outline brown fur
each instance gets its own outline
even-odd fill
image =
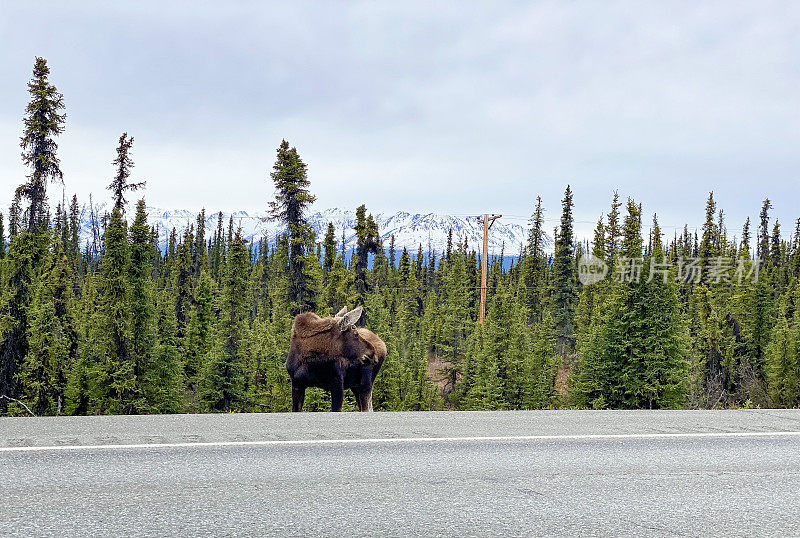
[[[331,411],[341,411],[345,389],[349,389],[353,391],[359,411],[372,411],[372,388],[376,377],[387,354],[386,345],[379,337],[367,329],[355,328],[340,330],[338,322],[330,323],[330,330],[317,332],[321,319],[303,314],[303,318],[295,321],[294,328],[301,327],[300,331],[293,330],[290,348],[287,358],[287,370],[292,382],[292,411],[302,411],[306,387],[318,387],[331,392]],[[338,349],[342,353],[330,353]],[[298,337],[298,333],[307,337]],[[313,327],[306,331],[309,325]]]
[[[381,361],[387,356],[387,349],[385,343],[377,335],[365,328],[356,328],[357,331],[360,338],[366,342],[372,351],[371,355],[373,363]]]
[[[341,318],[337,317],[332,317],[322,318],[315,313],[311,312],[299,314],[294,318],[292,326],[292,338],[310,338],[321,333],[329,331],[335,327]]]
[[[328,362],[335,362],[343,368],[356,364],[360,362],[352,357],[346,357],[342,355],[341,340],[334,336],[338,331],[338,325],[334,322],[328,335],[328,331],[322,332],[316,332],[304,330],[303,334],[313,334],[306,338],[296,338],[296,333],[292,331],[292,342],[290,348],[301,363],[310,365]],[[375,364],[383,361],[387,355],[387,349],[385,343],[373,332],[365,328],[357,328],[353,330],[358,337],[362,352],[361,356],[365,356],[369,358],[368,364]],[[320,318],[314,314],[319,320],[324,321],[331,319],[335,320],[338,318]]]
[[[344,365],[351,360],[374,363],[380,358],[384,358],[386,354],[386,347],[383,341],[369,330],[361,328],[340,329],[340,322],[343,318],[339,316],[323,318],[312,312],[297,314],[293,320],[290,347],[290,351],[300,362],[313,363],[332,361],[338,361]]]
[[[342,318],[334,317],[322,318],[312,312],[308,312],[297,315],[292,324],[291,347],[298,351],[303,360],[310,362],[324,361],[342,357],[342,334],[339,328],[338,321]]]

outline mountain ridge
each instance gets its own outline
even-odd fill
[[[482,250],[482,221],[477,217],[458,216],[435,213],[413,213],[405,211],[393,213],[372,213],[376,221],[384,248],[388,249],[391,236],[395,235],[395,250],[400,251],[405,248],[414,253],[421,245],[425,252],[431,251],[442,252],[446,249],[448,231],[452,228],[454,245],[463,244],[466,239],[469,249]],[[354,228],[356,220],[355,210],[336,208],[329,208],[309,213],[307,219],[319,241],[325,236],[329,222],[334,224],[337,242],[340,249],[343,232],[346,252],[355,247],[356,240]],[[249,241],[258,240],[266,236],[268,244],[273,245],[276,237],[285,231],[285,227],[278,223],[268,220],[266,211],[249,212],[241,211],[221,211],[225,230],[232,216],[235,226],[241,226],[243,235]],[[168,209],[147,205],[148,223],[152,226],[157,226],[159,231],[159,247],[166,248],[173,227],[180,236],[189,226],[195,225],[199,212],[182,209]],[[524,226],[511,222],[505,222],[501,219],[495,222],[489,233],[489,254],[499,255],[501,251],[510,256],[516,256],[527,241],[528,231]],[[91,211],[88,203],[81,208],[80,236],[83,245],[92,238]],[[206,238],[210,237],[216,229],[220,211],[206,212]],[[110,210],[110,203],[93,204],[95,216],[99,219]],[[546,235],[545,246],[549,246],[553,240]],[[128,220],[132,218],[132,208],[128,208]]]

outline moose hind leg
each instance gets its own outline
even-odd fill
[[[361,403],[362,411],[373,412],[372,397],[372,387],[371,387],[361,389]]]
[[[352,389],[356,400],[357,406],[359,411],[373,411],[372,404],[372,387],[359,387]]]
[[[372,387],[359,387],[358,389],[354,389],[358,410],[362,412],[366,412],[373,411],[372,404]]]
[[[303,406],[304,402],[305,392],[305,387],[301,387],[292,385],[292,411],[297,412],[302,411]]]
[[[334,384],[334,385],[331,389],[331,412],[339,412],[342,410],[344,395],[344,390],[343,383]]]

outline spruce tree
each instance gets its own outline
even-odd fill
[[[635,203],[632,199],[628,199],[626,208],[627,212],[623,223],[622,234],[622,239],[620,249],[621,255],[629,260],[634,260],[642,257],[643,240],[641,234],[641,207]]]
[[[796,228],[793,244],[791,267],[792,272],[795,279],[800,279],[800,218],[798,218]]]
[[[417,308],[418,288],[416,276],[408,251],[404,248],[399,261],[398,278],[399,288],[399,303],[392,333],[392,348],[397,351],[392,358],[397,362],[398,390],[401,408],[406,410],[419,409],[418,392],[411,388],[419,383],[418,375],[416,360],[425,355],[419,345]]]
[[[114,208],[124,214],[127,201],[124,194],[128,191],[135,191],[145,186],[145,182],[131,183],[128,181],[134,164],[130,155],[130,150],[134,141],[134,137],[128,137],[127,133],[123,133],[119,139],[117,150],[117,156],[113,162],[116,168],[116,174],[107,188],[112,192],[114,203]]]
[[[23,398],[36,415],[60,414],[65,407],[65,393],[68,374],[77,356],[78,346],[78,336],[75,317],[76,301],[73,292],[73,273],[59,239],[54,234],[52,244],[52,251],[45,262],[32,305],[28,333],[29,348],[20,370],[19,379]]]
[[[780,265],[781,259],[782,244],[780,230],[780,223],[777,218],[773,226],[772,234],[770,239],[769,262],[772,266],[776,266]]]
[[[672,277],[649,279],[645,274],[618,282],[599,284],[602,298],[593,319],[583,330],[579,347],[579,359],[571,379],[571,399],[574,404],[598,408],[658,408],[682,406],[688,386],[688,365],[686,358],[688,338],[681,314],[676,285]],[[641,208],[630,200],[622,234],[621,254],[628,258],[641,256]],[[651,244],[652,254],[644,258],[642,267],[650,267],[650,256],[657,265],[664,262],[658,221],[654,217],[653,238]]]
[[[454,386],[457,381],[462,369],[462,365],[467,347],[467,338],[472,329],[472,317],[470,313],[471,306],[468,301],[467,289],[472,285],[468,278],[464,254],[460,250],[451,253],[449,262],[443,259],[440,263],[440,267],[444,266],[444,277],[442,303],[439,307],[440,313],[441,332],[436,337],[436,350],[443,360],[447,362],[446,373],[449,378],[449,382]]]
[[[307,244],[312,241],[313,232],[307,222],[305,216],[310,205],[316,200],[309,190],[310,182],[307,177],[307,167],[298,154],[296,148],[290,148],[287,140],[282,140],[277,152],[277,157],[271,176],[276,188],[275,200],[270,203],[270,218],[286,224],[289,239],[288,264],[288,297],[292,313],[315,309],[316,301],[313,290],[308,287],[306,271]]]
[[[222,212],[219,212],[217,216],[217,227],[212,240],[212,244],[210,254],[210,268],[211,276],[215,279],[219,278],[225,255],[225,250],[223,233]]]
[[[615,191],[612,203],[611,209],[608,215],[608,224],[605,228],[606,234],[606,243],[605,247],[606,259],[610,270],[613,270],[618,252],[621,233],[619,221],[620,215],[619,210],[621,206],[619,199],[619,194]]]
[[[99,276],[90,274],[86,275],[83,281],[76,315],[78,336],[78,355],[68,372],[65,392],[66,404],[66,413],[72,415],[86,415],[92,410],[94,375],[98,370],[98,362],[102,352],[99,348],[104,343],[92,337],[99,331],[97,325],[102,318],[99,308],[99,297],[97,291],[97,283]]]
[[[530,220],[530,227],[528,241],[523,253],[523,258],[520,263],[521,282],[527,289],[526,297],[528,314],[534,319],[539,319],[543,310],[546,291],[546,262],[544,248],[545,233],[543,229],[544,213],[541,197],[537,197],[537,203],[533,214]]]
[[[386,305],[387,300],[378,289],[369,295],[366,305],[371,314],[369,319],[371,327],[380,334],[387,335],[390,355],[384,363],[387,370],[379,402],[383,405],[394,400],[396,408],[404,410],[429,410],[434,408],[437,399],[436,390],[428,376],[428,348],[421,334],[421,327],[419,314],[420,294],[416,268],[419,260],[412,263],[408,252],[405,248],[400,258],[400,267],[397,280],[399,285],[397,292],[398,303],[393,325],[390,330],[390,310]],[[391,359],[395,364],[388,363]]]
[[[764,369],[764,359],[774,321],[773,315],[775,290],[773,285],[771,272],[767,270],[760,273],[757,281],[748,287],[747,306],[747,328],[749,335],[748,346],[750,365],[756,376],[763,379]]]
[[[553,314],[558,342],[558,353],[563,357],[574,349],[574,314],[578,299],[577,278],[574,260],[573,217],[572,215],[573,197],[571,189],[568,185],[562,203],[562,211],[561,222],[556,240],[552,271],[553,275],[552,296]]]
[[[13,236],[4,265],[4,288],[0,297],[0,395],[15,399],[18,395],[17,373],[22,362],[29,350],[28,334],[30,310],[36,287],[39,269],[44,258],[50,236],[45,232],[24,230]],[[8,404],[6,399],[0,397],[0,412],[6,412]]]
[[[208,353],[213,336],[214,306],[214,291],[216,286],[210,273],[204,269],[201,273],[195,295],[196,304],[192,308],[183,344],[183,367],[190,390],[197,388],[198,376],[202,373],[204,366],[204,360]]]
[[[318,297],[321,295],[322,289],[323,276],[319,258],[313,246],[313,236],[306,246],[307,255],[303,259],[303,268],[305,284],[308,295],[311,299],[307,306],[318,305]]]
[[[21,194],[19,190],[17,190],[12,200],[12,202],[9,208],[9,246],[14,237],[16,237],[22,228],[22,221]]]
[[[208,265],[208,252],[206,246],[205,232],[206,220],[206,215],[204,207],[196,218],[196,227],[191,255],[192,278],[195,283],[200,275],[201,270]]]
[[[750,241],[751,237],[750,232],[750,219],[748,216],[743,226],[741,242],[740,249],[740,257],[744,257],[745,259],[749,259],[750,255]]]
[[[154,413],[176,413],[182,411],[182,403],[183,373],[180,354],[180,350],[177,334],[177,323],[172,295],[168,293],[162,293],[157,305],[156,328],[157,339],[154,344],[147,367],[141,378],[141,391],[145,402],[142,406],[144,410]]]
[[[175,300],[174,304],[178,326],[178,333],[180,338],[184,337],[189,313],[193,300],[193,278],[192,253],[194,242],[193,228],[189,227],[184,233],[181,241],[176,244],[175,251],[170,264],[170,273],[171,279],[170,286],[175,292]]]
[[[63,335],[63,328],[55,313],[55,308],[48,295],[49,291],[46,286],[41,286],[33,303],[31,321],[28,337],[29,350],[21,366],[19,376],[23,401],[27,401],[33,412],[38,415],[48,414],[57,415],[63,400],[65,385],[65,373],[69,360],[69,342]]]
[[[771,202],[768,198],[763,202],[761,211],[759,217],[758,240],[756,257],[762,261],[762,263],[767,261],[769,257],[769,211],[772,207]]]
[[[702,279],[707,280],[708,267],[712,264],[713,259],[721,255],[718,246],[717,241],[720,231],[714,221],[716,210],[716,202],[714,201],[713,192],[710,192],[706,205],[706,214],[700,246],[700,266],[702,270]]]
[[[443,262],[449,262],[452,253],[453,247],[453,233],[452,228],[448,228],[448,233],[446,247],[443,258]]]
[[[99,310],[91,321],[89,337],[97,355],[93,357],[92,406],[95,411],[106,413],[134,413],[139,403],[138,385],[135,361],[132,346],[131,288],[129,279],[131,262],[126,223],[119,208],[113,209],[104,237],[104,252],[101,262],[101,270]]]
[[[535,324],[531,330],[530,352],[524,365],[526,376],[529,380],[525,385],[526,391],[530,391],[523,397],[523,408],[548,408],[554,405],[557,395],[555,384],[556,377],[561,361],[556,352],[556,340],[552,332],[552,319],[549,313],[545,311],[543,319]]]
[[[664,250],[663,239],[663,235],[658,220],[657,214],[653,214],[653,222],[651,232],[651,245],[649,254],[652,260],[658,263],[660,263],[664,261],[666,257]]]
[[[372,215],[367,215],[365,205],[360,205],[356,211],[356,224],[354,229],[356,233],[356,251],[352,263],[355,269],[355,288],[358,302],[362,303],[369,289],[369,285],[367,279],[368,260],[369,254],[377,254],[379,247],[379,235],[377,225],[374,220]]]
[[[491,332],[499,330],[498,326],[488,320],[485,328],[475,323],[474,330],[474,343],[469,347],[471,379],[461,408],[469,410],[493,410],[503,408],[505,403],[502,396],[497,356],[493,353],[487,340]],[[490,336],[495,339],[495,335]]]
[[[240,408],[245,398],[245,369],[246,347],[249,331],[247,301],[247,286],[250,261],[246,244],[237,230],[229,246],[224,275],[220,311],[215,341],[208,355],[202,381],[201,397],[208,410],[226,412]]]
[[[346,266],[345,261],[342,255],[338,254],[331,270],[328,275],[328,282],[323,291],[320,303],[320,308],[327,308],[330,313],[338,311],[342,306],[353,305],[357,302],[357,298],[354,287],[354,274],[352,270]]]
[[[499,383],[497,399],[494,403],[499,407],[515,409],[521,409],[524,403],[525,394],[530,391],[530,380],[526,375],[525,363],[530,353],[530,340],[527,311],[524,302],[525,294],[514,293],[510,278],[501,278],[498,262],[493,265],[494,279],[497,283],[490,302],[486,320],[487,326],[485,346],[488,355],[495,358]],[[490,370],[494,370],[494,365],[488,365]],[[489,380],[491,385],[494,380]]]
[[[594,237],[592,245],[592,255],[601,260],[605,260],[606,256],[605,233],[605,228],[603,220],[603,215],[601,215],[596,225],[594,233]]]
[[[54,138],[63,132],[66,115],[59,111],[64,110],[63,96],[48,80],[50,70],[45,59],[37,56],[33,70],[33,77],[28,84],[28,89],[31,99],[26,108],[26,113],[23,119],[24,129],[21,141],[23,163],[31,169],[25,183],[18,188],[17,192],[29,200],[29,206],[27,212],[27,229],[32,231],[44,224],[47,217],[47,197],[46,192],[47,182],[53,180],[62,181],[63,177],[57,152],[58,147]]]
[[[77,195],[73,195],[69,209],[68,232],[68,238],[66,252],[68,258],[72,264],[73,270],[78,271],[81,269],[79,233],[80,233],[80,209],[78,203]]]
[[[137,382],[143,378],[151,362],[153,349],[157,336],[156,318],[154,308],[154,296],[152,282],[154,251],[150,238],[150,230],[147,223],[146,202],[142,199],[137,202],[135,217],[130,229],[130,271],[129,278],[131,298],[130,302],[131,335],[130,344],[130,357],[133,367],[133,375]]]
[[[771,397],[776,405],[784,407],[797,407],[800,403],[800,308],[798,308],[800,301],[800,286],[795,284],[794,289],[786,294],[781,306],[777,322],[773,329],[767,350],[766,357],[767,376]],[[794,313],[789,312],[793,306]]]
[[[0,260],[4,259],[6,254],[7,246],[5,237],[5,233],[4,218],[2,213],[0,213]],[[0,271],[0,280],[3,274]]]
[[[688,385],[688,365],[685,360],[686,338],[682,321],[674,282],[642,279],[638,282],[628,283],[621,286],[611,300],[609,311],[602,324],[596,326],[596,334],[582,350],[582,361],[577,374],[575,390],[578,403],[595,407],[628,408],[670,408],[682,406]]]
[[[396,266],[396,258],[395,237],[393,233],[390,237],[389,250],[389,263],[391,268],[394,269]],[[798,225],[800,228],[800,219],[798,219]]]
[[[328,223],[327,232],[324,239],[323,246],[324,250],[323,273],[327,282],[328,276],[335,262],[337,253],[337,248],[335,236],[335,229],[333,223]]]

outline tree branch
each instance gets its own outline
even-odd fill
[[[31,410],[26,404],[21,401],[11,397],[4,395],[0,395],[0,399],[6,399],[19,404],[25,408],[31,415],[32,416],[36,417],[37,415],[31,411]]]

